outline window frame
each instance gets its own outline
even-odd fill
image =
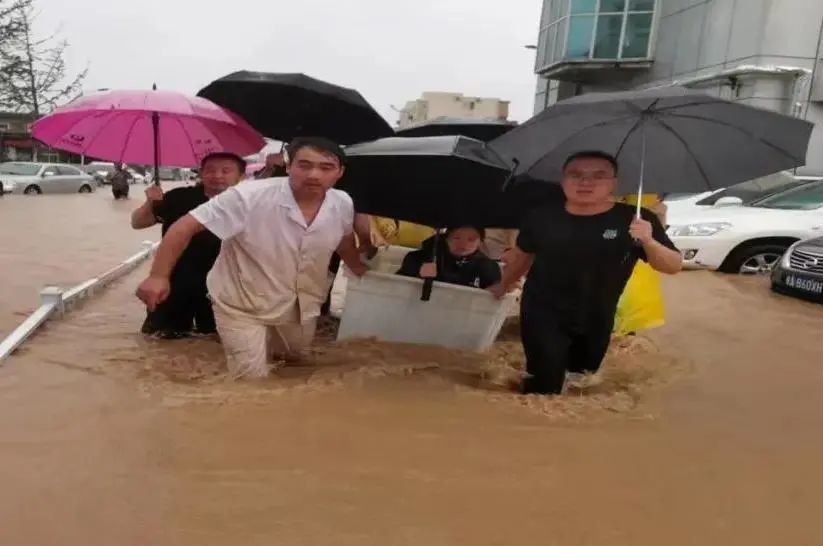
[[[85,174],[77,168],[73,166],[67,165],[58,165],[57,168],[60,176],[79,176]],[[62,172],[64,169],[66,172]]]
[[[575,0],[551,0],[552,5],[541,14],[541,22],[538,36],[545,36],[542,54],[538,53],[538,58],[542,61],[536,69],[540,70],[567,61],[631,61],[646,60],[651,59],[656,32],[656,26],[659,8],[659,0],[654,0],[651,10],[642,10],[630,9],[632,0],[625,0],[622,12],[617,11],[601,12],[602,0],[596,0],[593,12],[584,12],[572,14],[572,4]],[[646,54],[642,57],[623,57],[629,20],[630,15],[651,15],[648,41],[646,45]],[[595,49],[601,16],[614,16],[621,15],[621,27],[616,57],[595,57]],[[568,37],[571,19],[580,16],[589,16],[594,18],[591,34],[588,57],[568,58]],[[565,2],[565,11],[556,13],[556,19],[552,19],[554,2]],[[551,28],[555,29],[552,34]]]

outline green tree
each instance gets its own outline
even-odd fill
[[[87,70],[68,78],[64,55],[69,43],[55,34],[39,39],[33,27],[36,21],[33,0],[0,0],[0,109],[15,112],[32,114],[37,117],[70,100],[80,93]]]

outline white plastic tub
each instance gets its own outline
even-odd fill
[[[408,253],[416,250],[411,248],[393,245],[380,248],[374,258],[368,262],[370,270],[380,272],[393,274],[397,272],[402,264],[403,260]]]
[[[373,337],[385,341],[435,345],[454,348],[482,351],[489,348],[496,338],[515,300],[511,294],[502,300],[497,300],[484,290],[435,282],[429,302],[421,301],[423,280],[371,271],[359,279],[348,278],[345,302],[338,335],[338,340]]]

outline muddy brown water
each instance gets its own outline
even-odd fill
[[[397,545],[506,544],[819,544],[823,447],[821,307],[771,295],[763,281],[692,272],[665,282],[670,324],[637,340],[618,340],[605,367],[605,385],[592,394],[573,393],[555,400],[513,395],[502,386],[515,375],[520,356],[511,328],[489,356],[361,341],[339,345],[320,338],[311,366],[282,369],[271,381],[249,384],[228,383],[222,376],[219,345],[209,339],[158,343],[135,335],[143,313],[132,294],[145,266],[60,321],[52,322],[0,368],[0,545],[75,545],[386,544]],[[0,199],[0,332],[7,332],[36,306],[36,292],[46,282],[67,286],[100,272],[136,251],[149,233],[128,230],[127,214],[138,202],[115,203],[102,191],[96,195]]]

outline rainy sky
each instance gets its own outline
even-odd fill
[[[233,0],[225,2],[194,0],[35,0],[40,13],[36,28],[42,35],[57,29],[71,44],[66,60],[73,71],[89,66],[85,88],[148,88],[156,82],[158,87],[193,93],[215,78],[240,69],[279,72],[300,72],[359,90],[393,126],[397,120],[395,108],[429,90],[462,92],[469,95],[499,97],[511,101],[510,118],[521,122],[532,114],[535,77],[533,73],[534,51],[523,47],[536,42],[542,0]]]

